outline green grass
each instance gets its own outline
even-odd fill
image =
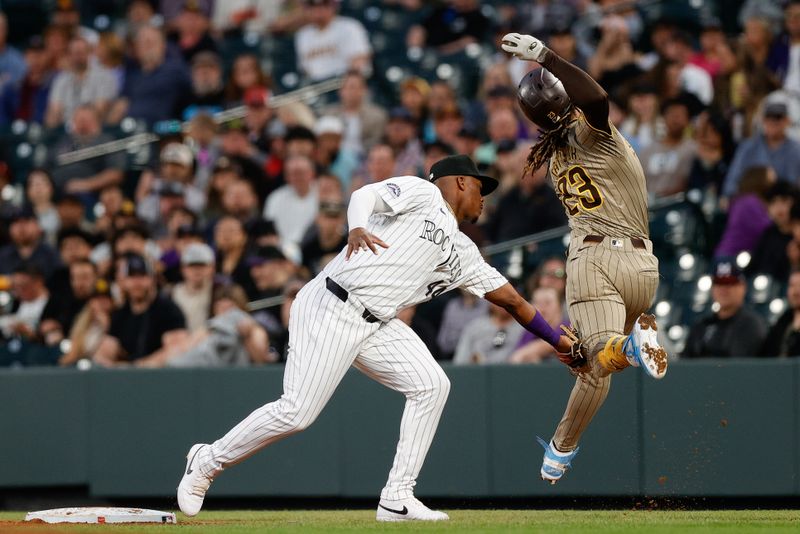
[[[244,511],[204,512],[194,518],[188,518],[178,513],[178,525],[127,526],[123,525],[37,525],[13,523],[24,519],[24,512],[0,512],[0,530],[3,534],[44,532],[93,533],[108,529],[114,532],[127,532],[162,533],[175,530],[181,533],[223,534],[267,532],[271,533],[388,531],[407,532],[528,532],[579,533],[644,532],[666,533],[689,532],[697,533],[750,532],[770,533],[781,532],[800,532],[800,511],[790,510],[755,511],[649,511],[457,510],[450,512],[451,520],[445,523],[429,524],[412,523],[398,524],[377,523],[371,510],[347,511]]]

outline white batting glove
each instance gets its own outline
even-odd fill
[[[543,43],[538,39],[530,35],[514,33],[508,33],[503,37],[501,46],[503,50],[523,60],[534,61],[540,63],[544,61],[547,49]]]

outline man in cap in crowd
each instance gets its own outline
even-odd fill
[[[709,357],[738,357],[755,356],[759,354],[767,330],[763,319],[756,313],[745,305],[747,286],[745,278],[734,260],[718,260],[715,265],[712,275],[712,296],[714,303],[711,314],[698,320],[691,328],[682,357],[690,358]]]
[[[800,174],[800,142],[788,137],[787,132],[790,123],[786,104],[782,102],[767,102],[764,108],[764,116],[762,120],[762,131],[756,133],[739,144],[726,176],[722,192],[722,196],[731,197],[738,192],[739,182],[746,171],[753,166],[765,166],[772,167],[780,179],[789,180],[797,185]]]
[[[191,62],[191,74],[192,92],[184,106],[182,115],[184,120],[191,120],[197,113],[204,112],[212,115],[223,110],[224,100],[224,85],[222,64],[220,58],[215,52],[203,51],[194,55]]]
[[[148,172],[143,173],[138,184],[136,193],[137,205],[137,215],[151,226],[153,230],[164,230],[164,208],[161,204],[162,197],[169,196],[182,196],[185,206],[197,214],[205,207],[206,200],[205,193],[194,185],[194,157],[190,148],[182,143],[172,141],[161,150],[158,173]]]
[[[138,365],[149,358],[158,359],[159,353],[168,336],[185,336],[186,322],[181,310],[170,298],[159,295],[152,263],[142,255],[130,254],[123,257],[119,266],[118,280],[125,299],[124,305],[112,313],[111,322],[108,333],[100,344],[93,358],[95,363],[105,366],[132,364]]]
[[[10,214],[8,223],[10,243],[0,248],[0,274],[12,274],[18,266],[26,262],[34,265],[40,269],[46,280],[60,264],[56,251],[44,242],[42,229],[34,212],[30,207],[24,207],[16,210]]]
[[[69,276],[69,285],[65,291],[53,293],[42,314],[39,333],[44,343],[50,346],[54,346],[62,341],[69,333],[76,318],[92,295],[98,278],[97,267],[87,259],[80,259],[71,263],[68,268]]]
[[[204,326],[210,315],[212,295],[214,288],[215,264],[215,258],[213,250],[204,243],[192,243],[183,249],[180,260],[181,266],[182,281],[173,287],[171,295],[173,300],[182,311],[186,320],[186,327],[189,332],[193,332]]]
[[[417,128],[416,123],[410,111],[403,107],[394,107],[389,114],[389,120],[385,129],[385,142],[393,151],[395,155],[395,163],[392,176],[415,175],[423,172],[422,168],[424,156],[422,145],[417,134]],[[470,152],[460,152],[468,154]]]
[[[346,205],[340,202],[326,201],[321,201],[315,223],[306,235],[301,245],[303,266],[307,268],[312,275],[316,276],[332,258],[342,250],[347,243],[346,218]]]
[[[50,296],[45,284],[45,279],[42,271],[37,264],[29,262],[21,262],[15,266],[12,272],[11,287],[12,294],[15,298],[15,302],[11,312],[0,317],[0,337],[6,340],[13,337],[19,337],[31,340],[35,339],[43,311],[47,304]]]
[[[352,176],[360,164],[360,161],[357,154],[342,146],[342,142],[344,130],[344,124],[340,118],[332,115],[326,115],[319,118],[314,126],[314,133],[317,139],[317,144],[315,161],[323,173],[329,173],[335,175],[340,181],[345,189],[349,189]]]

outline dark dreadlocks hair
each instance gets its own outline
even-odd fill
[[[572,106],[570,106],[555,128],[547,131],[541,130],[541,135],[537,143],[532,146],[528,155],[526,164],[523,175],[531,174],[547,163],[553,154],[559,149],[567,145],[567,137],[569,118],[572,113]]]

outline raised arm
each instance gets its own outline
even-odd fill
[[[540,64],[560,79],[573,104],[581,109],[588,122],[594,128],[610,134],[608,119],[609,112],[608,94],[590,75],[578,67],[563,59],[547,47],[538,39],[529,35],[511,33],[504,35],[502,49],[523,60],[534,61]]]

